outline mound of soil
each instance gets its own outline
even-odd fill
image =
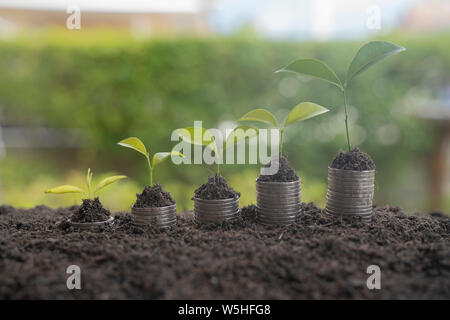
[[[290,182],[300,180],[294,169],[290,165],[288,161],[285,157],[281,156],[277,159],[275,158],[267,165],[264,167],[270,167],[273,161],[276,166],[276,161],[279,165],[279,169],[277,173],[273,175],[260,175],[256,181],[271,182]]]
[[[177,225],[166,232],[132,226],[129,213],[115,214],[115,223],[90,230],[80,231],[64,223],[72,209],[55,210],[42,206],[27,211],[0,207],[0,299],[320,299],[450,299],[450,219],[440,214],[407,216],[397,207],[375,208],[372,223],[366,224],[357,217],[347,219],[324,216],[321,209],[311,203],[302,205],[302,215],[296,224],[288,227],[264,227],[256,223],[256,206],[243,207],[240,217],[236,222],[215,227],[197,227],[190,212],[178,217]],[[68,290],[66,268],[71,265],[77,265],[81,268],[82,290]],[[369,290],[365,284],[369,276],[366,269],[371,265],[378,265],[381,271],[381,290]]]
[[[81,223],[92,222],[99,222],[108,220],[110,217],[110,213],[107,209],[103,208],[103,207],[98,197],[94,199],[83,199],[82,204],[73,214],[69,219],[73,222]]]
[[[205,184],[201,185],[198,189],[196,189],[194,193],[196,198],[206,200],[214,200],[235,198],[240,196],[240,193],[236,191],[230,186],[225,178],[221,175],[215,174],[214,176],[210,176]]]
[[[333,160],[330,166],[331,168],[349,170],[362,171],[373,170],[377,169],[374,162],[369,155],[365,153],[360,151],[356,146],[349,151],[343,152],[344,151],[339,152]]]
[[[151,186],[146,186],[141,194],[136,194],[137,198],[135,203],[133,207],[136,208],[161,207],[168,206],[175,204],[175,200],[171,196],[169,192],[164,191],[161,185],[158,183],[150,187]]]

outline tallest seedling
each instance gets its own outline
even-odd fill
[[[361,47],[352,61],[348,69],[344,82],[341,81],[333,70],[327,64],[315,59],[300,59],[293,62],[287,66],[275,72],[289,72],[320,79],[328,82],[338,87],[343,94],[344,102],[346,135],[348,148],[351,151],[351,146],[348,125],[348,116],[347,89],[352,80],[358,75],[374,64],[388,57],[403,51],[407,49],[392,43],[383,41],[372,41]]]

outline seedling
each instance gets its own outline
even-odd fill
[[[102,189],[111,184],[119,180],[126,178],[127,177],[123,175],[115,176],[108,177],[104,179],[93,189],[92,182],[92,178],[93,174],[89,167],[86,178],[86,183],[87,187],[84,189],[75,186],[69,185],[63,185],[46,190],[45,193],[56,194],[78,193],[81,194],[89,199],[93,199],[98,192]]]
[[[125,139],[118,142],[118,144],[125,147],[130,148],[144,155],[147,161],[148,166],[149,170],[150,186],[153,186],[153,171],[157,165],[165,161],[168,157],[173,155],[177,155],[181,157],[185,156],[179,152],[174,151],[168,152],[160,152],[153,155],[152,161],[150,161],[150,155],[145,146],[141,140],[135,137],[130,137]]]
[[[253,121],[268,124],[275,128],[279,130],[280,135],[279,151],[281,155],[283,150],[283,145],[284,133],[287,127],[292,124],[298,122],[317,116],[324,113],[328,112],[329,110],[317,104],[309,102],[302,102],[293,108],[289,114],[283,126],[280,126],[274,115],[268,111],[264,109],[256,109],[249,112],[239,119],[238,122],[249,121]]]
[[[175,130],[175,133],[179,136],[186,142],[195,145],[207,146],[213,150],[217,166],[217,174],[220,174],[220,164],[223,159],[223,154],[225,150],[232,146],[239,141],[248,137],[254,136],[258,133],[258,129],[247,126],[238,126],[229,134],[222,148],[219,147],[215,140],[214,136],[208,130],[201,127],[189,127]],[[244,133],[248,133],[247,135]]]
[[[296,60],[287,66],[281,69],[276,71],[276,73],[283,72],[289,72],[324,80],[336,86],[342,91],[344,100],[345,120],[347,143],[349,151],[351,150],[351,146],[348,125],[348,118],[347,89],[350,83],[355,77],[376,63],[390,56],[406,50],[405,48],[389,42],[381,41],[372,41],[361,47],[352,61],[348,69],[344,83],[340,80],[334,71],[327,65],[325,63],[315,59],[302,59]]]

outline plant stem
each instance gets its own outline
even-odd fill
[[[282,154],[283,146],[284,132],[285,128],[281,128],[283,129],[280,129],[280,138],[279,145],[280,143],[279,152],[281,156]]]
[[[152,180],[154,179],[152,179],[153,173],[153,169],[150,162],[150,158],[148,156],[146,157],[147,159],[149,170],[150,182],[150,186],[151,188],[153,184]]]
[[[217,162],[217,174],[220,175],[220,164],[221,158],[223,155],[223,149],[221,149],[221,153],[216,149],[214,152],[215,158]]]
[[[346,134],[347,140],[348,149],[350,152],[351,148],[350,140],[349,136],[348,119],[348,113],[347,108],[348,110],[347,98],[346,93],[346,89],[345,87],[342,89],[344,98],[345,105],[344,103],[345,117]]]

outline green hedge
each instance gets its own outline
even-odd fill
[[[298,102],[310,100],[331,108],[332,112],[304,123],[287,132],[286,150],[293,165],[309,176],[325,179],[327,165],[338,149],[345,147],[344,131],[332,138],[321,138],[342,110],[342,97],[336,88],[320,82],[294,78],[290,75],[274,74],[274,70],[299,57],[315,57],[325,61],[342,75],[361,42],[303,43],[273,42],[243,38],[163,39],[139,42],[124,38],[113,44],[99,40],[80,45],[53,39],[6,42],[0,42],[0,111],[2,124],[82,128],[90,151],[82,150],[82,156],[92,160],[96,153],[99,162],[132,163],[139,160],[114,144],[120,139],[132,135],[142,137],[150,146],[152,151],[164,151],[170,147],[170,134],[174,128],[192,125],[194,120],[203,120],[205,126],[216,127],[220,121],[235,119],[254,107],[267,107],[281,116]],[[366,138],[361,147],[372,155],[377,164],[380,194],[388,201],[391,190],[387,186],[396,186],[393,180],[402,177],[406,163],[426,157],[434,138],[432,126],[404,115],[404,95],[415,87],[435,89],[438,85],[450,83],[450,53],[447,45],[450,39],[446,34],[430,37],[417,39],[395,36],[383,40],[391,40],[407,48],[406,52],[385,61],[358,78],[355,85],[350,89],[350,102],[358,111],[357,125],[365,131]],[[398,126],[399,141],[389,146],[381,144],[378,138],[380,127],[388,124]],[[205,179],[197,173],[189,174],[181,168],[170,168],[184,180],[195,183]],[[287,98],[279,93],[282,86],[286,87],[283,91],[297,90],[295,96]],[[167,178],[169,169],[164,168],[160,174]],[[138,168],[144,170],[144,163],[138,162]]]

